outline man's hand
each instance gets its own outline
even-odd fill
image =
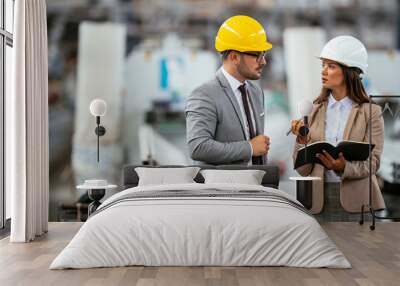
[[[316,155],[321,161],[328,170],[333,170],[339,172],[343,172],[345,168],[346,162],[346,161],[342,153],[339,154],[339,158],[335,160],[329,153],[324,150],[323,149],[323,154],[318,154]]]
[[[267,136],[263,135],[259,135],[250,140],[250,143],[252,147],[253,151],[253,156],[255,156],[255,157],[267,154],[269,149],[270,143],[270,138]]]

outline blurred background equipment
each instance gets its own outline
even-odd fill
[[[153,140],[154,150],[159,150],[151,155],[161,164],[169,164],[180,157],[179,162],[183,164],[191,163],[187,153],[184,109],[187,97],[193,89],[213,76],[218,66],[217,57],[213,52],[187,47],[182,39],[172,32],[161,37],[160,46],[151,47],[151,42],[144,40],[127,56],[125,69],[126,93],[123,102],[123,123],[124,129],[123,140],[127,157],[125,162],[140,162],[149,155],[143,153],[144,139],[138,137],[142,125],[146,125],[145,129],[152,129],[151,133],[159,139]],[[167,152],[171,146],[177,149],[173,152]]]
[[[258,83],[265,93],[265,132],[271,139],[269,162],[280,166],[282,190],[295,191],[295,183],[289,181],[289,176],[298,176],[293,169],[292,155],[294,137],[284,135],[292,119],[298,119],[297,103],[305,99],[311,101],[318,96],[321,89],[321,63],[318,57],[327,41],[339,35],[350,35],[362,40],[368,51],[368,71],[362,78],[369,94],[400,94],[400,82],[397,75],[400,65],[400,6],[398,0],[329,0],[308,1],[300,0],[261,0],[255,1],[215,0],[47,0],[49,46],[49,130],[51,179],[50,184],[50,220],[76,220],[76,202],[80,195],[74,187],[91,178],[101,178],[119,184],[123,164],[191,164],[187,151],[184,109],[186,99],[193,89],[212,77],[220,64],[219,54],[214,51],[214,44],[218,29],[225,20],[234,15],[248,15],[258,20],[265,29],[274,48],[267,52],[267,64]],[[400,118],[385,113],[385,144],[379,173],[386,201],[400,206],[400,190],[397,184],[400,146]],[[98,165],[96,158],[96,138],[92,133],[96,125],[86,108],[95,97],[105,100],[108,106],[107,117],[101,120],[108,133],[100,139],[101,159]],[[70,204],[74,208],[69,212],[59,212],[59,204]],[[397,111],[400,103],[393,101],[389,103],[394,115]]]

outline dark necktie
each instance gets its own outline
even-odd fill
[[[248,93],[247,95],[245,84],[243,84],[238,88],[241,93],[243,105],[249,130],[250,139],[254,138],[256,135],[256,131],[253,125],[253,123],[251,119],[251,115],[249,103],[248,98]],[[262,165],[262,158],[263,157],[260,156],[256,157],[252,157],[252,164],[255,165]]]

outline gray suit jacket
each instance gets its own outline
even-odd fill
[[[251,147],[245,136],[245,126],[241,114],[239,105],[227,80],[220,69],[218,70],[215,77],[194,90],[188,99],[186,107],[186,117],[187,141],[191,158],[197,161],[208,164],[247,164],[251,157]],[[264,98],[262,90],[251,82],[247,82],[247,87],[251,105],[255,119],[257,135],[263,134],[264,126]],[[265,155],[263,158],[263,164],[267,164]]]

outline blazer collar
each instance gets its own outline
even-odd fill
[[[220,69],[222,68],[218,69],[216,73],[216,77],[222,87],[225,88],[229,87],[229,83],[223,74],[222,70]]]
[[[224,68],[225,67],[221,67],[220,70],[224,76],[224,77],[227,81],[233,92],[235,92],[239,87],[245,83],[246,83],[246,81],[243,83],[238,80],[227,72]]]

